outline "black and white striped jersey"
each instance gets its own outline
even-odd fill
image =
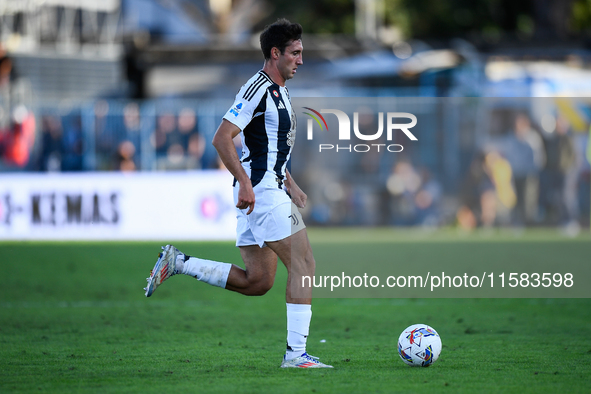
[[[267,171],[272,172],[279,180],[284,180],[287,163],[290,157],[292,147],[295,140],[296,124],[295,114],[292,109],[289,94],[286,88],[274,83],[264,71],[259,70],[240,90],[235,99],[234,103],[224,116],[224,118],[237,126],[242,130],[241,137],[243,149],[241,161],[254,186],[259,183]]]

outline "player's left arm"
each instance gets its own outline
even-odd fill
[[[286,170],[286,178],[284,183],[288,193],[289,193],[295,205],[299,208],[305,208],[307,200],[307,196],[300,188],[293,179],[290,174],[288,170]]]

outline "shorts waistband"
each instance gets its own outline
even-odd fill
[[[275,178],[274,180],[277,184],[279,189],[281,189],[283,188],[284,180],[279,177],[275,175],[271,175]],[[271,183],[269,178],[272,177],[265,174],[264,178],[263,179],[259,184],[267,184]],[[233,181],[233,187],[235,187],[238,182],[236,178],[234,178]],[[268,182],[263,182],[263,180],[265,180]]]

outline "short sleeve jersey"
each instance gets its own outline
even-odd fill
[[[286,87],[275,84],[264,71],[260,70],[239,91],[232,106],[226,113],[223,118],[236,125],[242,130],[241,139],[243,147],[241,161],[254,186],[260,182],[267,171],[272,173],[280,180],[284,179],[287,165],[295,139],[296,125],[296,118],[291,105],[289,94]]]

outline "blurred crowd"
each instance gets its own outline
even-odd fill
[[[585,190],[580,190],[580,182],[589,187],[589,171],[584,152],[587,143],[582,135],[577,138],[570,129],[568,121],[562,115],[555,120],[555,125],[550,133],[541,133],[532,127],[530,119],[526,114],[521,113],[516,115],[513,129],[503,136],[492,140],[480,151],[475,155],[462,186],[460,195],[461,205],[457,212],[457,221],[463,228],[470,229],[480,226],[509,225],[516,227],[545,224],[563,226],[565,230],[575,232],[579,230],[580,196],[585,199]]]
[[[13,82],[14,76],[14,70],[12,64],[12,60],[7,54],[5,50],[0,46],[0,159],[0,169],[5,168],[20,168],[26,166],[29,161],[31,152],[35,143],[36,131],[35,115],[23,104],[19,102],[14,102],[15,90]]]
[[[587,225],[589,214],[589,166],[585,156],[588,133],[574,133],[567,120],[559,115],[548,132],[534,125],[527,112],[514,112],[512,126],[471,148],[472,162],[462,170],[456,186],[451,188],[449,180],[441,178],[437,165],[427,165],[424,152],[410,150],[395,154],[374,150],[362,153],[335,153],[319,156],[303,145],[294,157],[299,163],[294,169],[310,196],[310,206],[304,214],[311,224],[328,225],[438,226],[455,225],[467,230],[500,226],[560,226],[572,233],[578,232],[581,225]],[[0,131],[1,170],[54,171],[81,171],[192,170],[221,168],[222,164],[210,143],[215,123],[207,123],[210,134],[201,132],[196,102],[161,107],[133,102],[100,101],[87,108],[76,108],[65,111],[41,109],[37,115],[40,121],[37,127],[34,114],[22,105],[15,107],[7,126]],[[363,114],[360,121],[364,129],[375,128],[373,115],[364,120]],[[242,150],[237,139],[237,151]]]
[[[577,234],[582,226],[589,223],[589,204],[590,174],[588,161],[585,157],[588,143],[588,133],[574,133],[566,119],[559,115],[549,132],[534,128],[528,114],[515,112],[513,126],[495,136],[489,136],[483,144],[473,149],[471,163],[461,170],[462,175],[457,188],[448,185],[416,155],[402,153],[398,156],[376,151],[354,155],[327,155],[323,162],[307,165],[307,187],[312,189],[312,207],[305,213],[310,222],[325,225],[355,224],[435,227],[453,225],[469,231],[477,228],[541,226],[558,226],[569,234]]]
[[[64,115],[47,113],[41,115],[41,141],[36,161],[28,166],[29,171],[80,171],[90,169],[104,171],[168,170],[194,170],[217,167],[217,160],[206,160],[204,154],[206,143],[203,135],[199,132],[198,119],[194,109],[185,106],[175,110],[167,110],[149,117],[141,116],[140,105],[135,102],[122,104],[99,101],[85,114],[83,110],[74,110]]]

